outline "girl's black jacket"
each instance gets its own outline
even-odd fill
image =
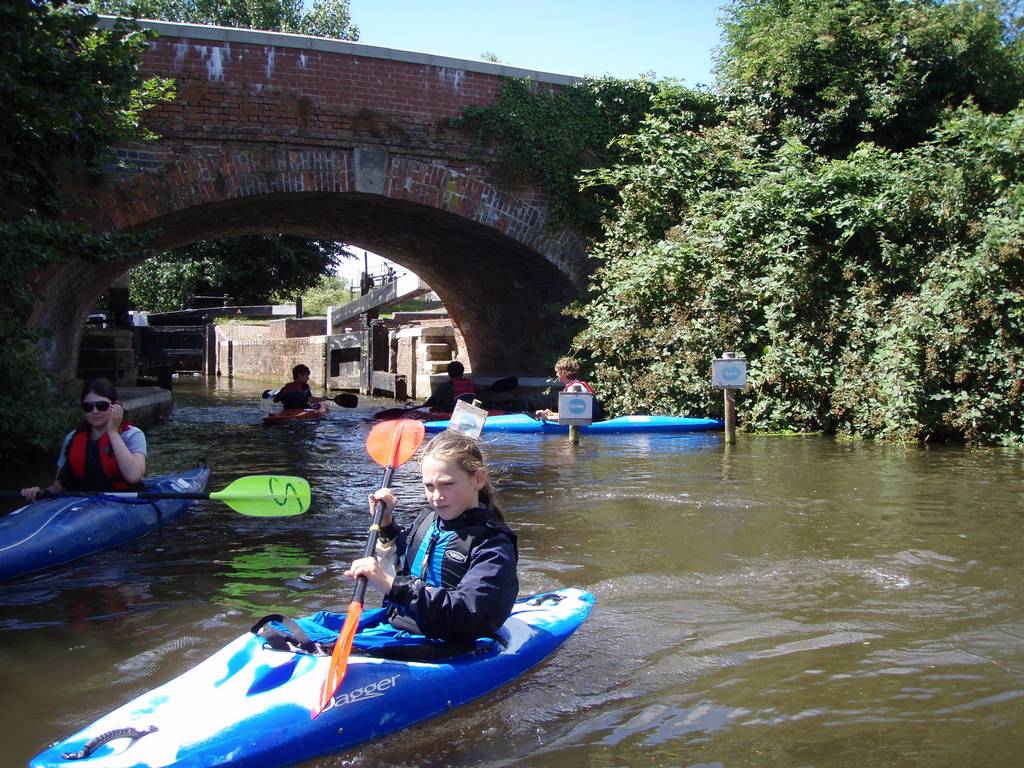
[[[516,535],[499,519],[489,504],[468,510],[454,520],[444,521],[432,510],[422,513],[408,528],[401,530],[393,523],[381,529],[381,542],[395,541],[399,558],[396,578],[385,598],[390,623],[396,627],[450,642],[468,642],[495,632],[509,616],[520,589],[516,567],[518,556]],[[435,519],[445,541],[430,557],[443,559],[442,584],[432,586],[408,571]]]

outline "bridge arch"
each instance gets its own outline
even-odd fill
[[[160,34],[145,54],[145,70],[177,79],[178,100],[147,115],[147,125],[162,138],[157,143],[121,148],[124,155],[140,162],[141,171],[108,184],[77,201],[97,231],[151,232],[156,249],[171,249],[197,240],[256,233],[286,233],[341,241],[378,252],[417,273],[438,292],[464,336],[473,369],[482,374],[545,374],[553,351],[569,330],[560,309],[583,291],[587,273],[585,246],[578,234],[548,227],[548,200],[540,190],[528,187],[511,191],[497,186],[476,158],[470,138],[449,127],[467,106],[489,103],[496,96],[502,76],[528,76],[556,87],[572,80],[485,63],[455,60],[308,37],[153,22]],[[32,321],[56,332],[42,347],[45,361],[65,379],[73,378],[81,322],[95,298],[131,265],[62,265],[52,269]]]

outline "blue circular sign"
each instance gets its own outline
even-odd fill
[[[587,402],[582,398],[575,398],[569,402],[568,407],[571,414],[579,416],[587,411]]]
[[[737,363],[722,364],[719,369],[719,377],[726,382],[734,382],[742,379],[744,371],[744,365]]]

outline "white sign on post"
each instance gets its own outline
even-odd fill
[[[712,383],[715,388],[724,389],[741,389],[745,387],[747,382],[747,367],[746,360],[742,358],[720,358],[713,361],[712,374]]]
[[[558,425],[581,426],[586,426],[592,423],[593,417],[593,394],[586,392],[581,393],[569,392],[560,392],[558,396]]]
[[[474,439],[479,439],[482,430],[487,417],[487,411],[460,400],[456,404],[449,421],[448,429],[458,432]]]

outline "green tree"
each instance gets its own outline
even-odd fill
[[[141,244],[134,238],[91,235],[80,223],[61,220],[60,182],[98,177],[113,160],[108,147],[123,139],[142,140],[147,136],[139,126],[140,112],[172,94],[167,81],[141,79],[137,66],[147,35],[129,24],[120,24],[109,30],[94,29],[95,18],[77,6],[57,1],[0,0],[0,137],[0,289],[6,299],[0,303],[0,384],[6,393],[0,408],[0,455],[24,455],[27,446],[48,449],[66,426],[67,413],[47,394],[55,384],[40,364],[34,342],[44,333],[26,323],[36,297],[36,287],[48,264],[71,259],[95,262],[139,257]]]
[[[1019,43],[1003,44],[1014,35],[1008,22],[1013,13],[997,0],[946,2],[942,0],[735,0],[725,9],[724,36],[716,71],[724,94],[733,104],[754,104],[769,141],[795,137],[814,149],[838,157],[866,139],[894,149],[904,149],[925,139],[944,111],[957,107],[969,97],[985,111],[1004,112],[1014,107],[1024,94]]]
[[[112,159],[108,147],[120,140],[147,136],[138,125],[139,114],[158,100],[170,97],[170,84],[155,77],[142,82],[137,73],[138,60],[147,35],[129,24],[119,24],[109,32],[94,29],[95,17],[78,7],[59,0],[48,2],[0,1],[0,49],[2,56],[0,128],[4,140],[0,148],[0,170],[5,182],[0,188],[0,211],[6,220],[34,211],[50,214],[62,207],[56,191],[60,181],[77,172],[99,175]]]
[[[313,35],[353,41],[358,40],[359,28],[352,23],[348,0],[313,0],[309,7],[301,0],[195,0],[90,0],[89,5],[96,13],[124,16],[128,18],[161,20]]]
[[[169,252],[133,268],[131,279],[132,300],[137,306],[152,310],[179,309],[194,294],[228,294],[243,303],[264,303],[275,295],[293,295],[315,285],[336,267],[338,259],[349,255],[340,244],[284,235],[254,235],[217,241],[202,241]],[[356,41],[360,30],[350,21],[349,0],[316,0],[308,7],[299,0],[101,0],[91,0],[90,6],[95,12],[122,16],[306,34]]]
[[[312,316],[325,315],[328,307],[340,307],[349,303],[359,295],[358,286],[351,285],[348,280],[335,274],[323,277],[318,284],[307,290],[303,295],[303,305],[305,313]]]
[[[319,241],[290,236],[268,237],[247,236],[214,241],[201,241],[151,259],[141,268],[132,269],[131,292],[135,301],[153,311],[168,311],[187,307],[194,295],[230,295],[234,304],[241,305],[266,303],[275,298],[290,299],[320,285],[325,276],[333,274],[340,258],[352,255],[335,241]]]

